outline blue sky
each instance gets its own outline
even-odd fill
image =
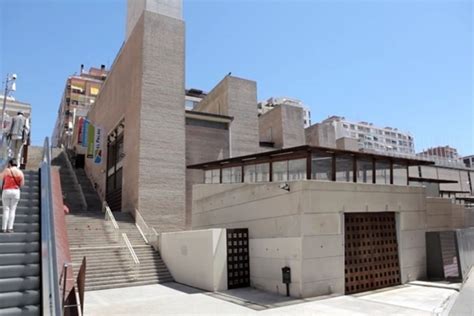
[[[257,81],[259,101],[274,96],[291,96],[302,100],[311,107],[313,123],[332,115],[340,115],[355,121],[363,120],[412,132],[417,150],[432,146],[448,144],[458,148],[461,154],[474,154],[473,3],[467,0],[442,0],[292,1],[247,0],[243,1],[214,1],[184,0],[184,14],[186,25],[186,86],[209,90],[230,71],[237,76]],[[125,0],[54,0],[46,1],[24,0],[0,0],[0,74],[3,78],[6,72],[17,72],[18,78],[16,98],[33,104],[33,143],[40,144],[43,138],[51,134],[66,77],[79,70],[80,64],[88,66],[112,63],[124,39],[125,21]]]

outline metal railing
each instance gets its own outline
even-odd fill
[[[51,176],[51,150],[48,137],[44,141],[42,161],[40,165],[41,223],[41,269],[42,291],[42,314],[56,316],[62,315],[58,274],[55,233],[52,193]]]
[[[140,270],[140,262],[130,242],[126,233],[120,233],[120,229],[110,208],[105,200],[103,203],[103,210],[105,213],[105,221],[108,232],[112,235],[112,239],[116,242],[120,242],[120,247],[125,250],[125,254],[127,257],[129,263],[129,267],[133,278],[134,279],[138,278]]]
[[[129,263],[129,267],[131,271],[133,279],[137,279],[139,275],[140,269],[140,262],[125,232],[121,234],[122,247],[127,249],[126,250],[128,251],[125,252],[128,258]]]
[[[103,202],[103,211],[105,214],[105,218],[106,229],[108,233],[110,233],[114,242],[119,242],[120,238],[120,234],[119,227],[114,217],[110,208],[106,202]]]
[[[139,209],[135,209],[135,224],[138,229],[143,237],[146,243],[152,246],[155,250],[159,250],[159,235],[156,230],[152,227],[148,226],[138,210]]]
[[[9,148],[8,147],[8,143],[7,139],[6,134],[3,133],[0,142],[1,140],[0,147],[0,166],[1,170],[3,170],[7,164],[8,158],[9,158],[8,155]]]

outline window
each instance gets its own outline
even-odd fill
[[[274,182],[281,181],[287,181],[288,179],[288,161],[287,160],[283,161],[273,162],[272,166],[273,170],[272,178]]]
[[[373,181],[372,177],[373,171],[372,169],[373,165],[373,161],[370,159],[358,159],[357,162],[357,182],[364,183],[372,183]]]
[[[348,129],[349,126],[347,124],[343,124],[343,128]]]
[[[290,160],[288,161],[288,165],[289,177],[288,175],[289,180],[302,180],[306,179],[306,158],[301,158],[303,159],[296,159]]]
[[[375,165],[376,167],[376,183],[379,184],[390,184],[390,162],[388,161],[379,161],[377,160]]]
[[[264,163],[260,164],[256,164],[246,165],[244,167],[244,180],[246,183],[263,182],[268,182],[269,180],[269,163]]]
[[[336,156],[336,181],[345,182],[352,182],[353,180],[353,157],[348,155],[346,156]]]
[[[331,154],[317,152],[312,154],[312,179],[319,180],[332,180],[332,160],[333,158]]]
[[[397,164],[393,163],[393,184],[398,185],[402,185],[406,186],[408,182],[408,180],[407,165]]]
[[[210,170],[206,170],[204,174],[204,183],[208,184],[215,183],[220,183],[220,169],[214,169]]]
[[[236,166],[238,167],[234,167],[224,168],[222,170],[222,183],[238,183],[242,182],[241,166]]]
[[[351,124],[350,127],[350,129],[355,130],[355,125]]]

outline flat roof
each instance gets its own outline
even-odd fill
[[[304,145],[295,147],[263,152],[254,154],[207,162],[196,164],[188,165],[187,168],[192,169],[210,169],[220,167],[223,165],[229,165],[245,163],[252,161],[252,163],[256,163],[259,161],[267,161],[277,157],[279,159],[286,157],[290,159],[296,156],[301,156],[305,153],[312,152],[323,152],[329,154],[334,154],[337,156],[349,155],[354,156],[357,158],[366,158],[380,160],[386,160],[398,163],[408,164],[409,166],[426,165],[435,165],[434,161],[407,158],[384,155],[379,154],[355,151],[337,149],[333,148]]]

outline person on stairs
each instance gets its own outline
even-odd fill
[[[0,177],[3,181],[2,188],[2,205],[3,209],[2,226],[2,232],[13,232],[13,228],[15,217],[16,210],[18,203],[20,199],[20,189],[24,184],[24,174],[18,167],[17,161],[14,158],[9,160],[8,167],[0,173]]]
[[[21,163],[22,151],[23,147],[26,143],[29,131],[29,121],[24,115],[22,111],[19,111],[15,117],[13,117],[10,129],[7,135],[7,138],[10,142],[10,149],[12,153],[12,158],[16,159],[18,163]]]

